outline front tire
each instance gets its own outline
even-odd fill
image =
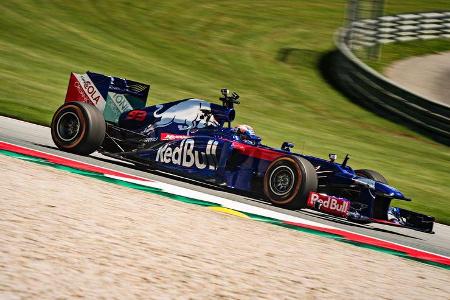
[[[53,141],[58,148],[64,151],[84,155],[90,154],[97,150],[101,145],[105,137],[106,128],[106,124],[102,114],[97,108],[92,105],[82,102],[73,101],[63,104],[54,114],[51,125],[51,133]]]
[[[381,183],[388,184],[388,182],[386,178],[379,173],[373,170],[367,169],[358,169],[360,170],[355,170],[356,175],[366,178],[381,182]]]
[[[268,198],[273,205],[290,209],[299,209],[305,207],[310,192],[317,190],[317,177],[315,169],[310,162],[303,158],[289,155],[281,157],[273,161],[269,166],[265,174],[263,183],[265,196]]]

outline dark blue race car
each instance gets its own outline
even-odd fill
[[[395,199],[409,201],[400,191],[388,184],[386,179],[376,171],[366,169],[354,170],[348,166],[348,154],[342,163],[336,162],[336,156],[332,154],[326,159],[291,152],[292,144],[285,141],[278,150],[264,145],[251,127],[246,125],[230,126],[235,117],[234,105],[239,103],[237,94],[222,88],[221,105],[199,99],[191,98],[149,106],[145,106],[150,86],[126,79],[88,72],[84,74],[71,74],[65,103],[55,112],[51,127],[53,141],[61,150],[84,155],[97,151],[105,155],[131,162],[147,168],[160,170],[205,182],[270,201],[274,205],[289,209],[309,208],[360,223],[375,222],[410,228],[431,233],[433,229],[434,218],[407,210],[390,206],[391,200]]]

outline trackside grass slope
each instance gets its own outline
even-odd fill
[[[337,153],[342,159],[346,152],[351,154],[350,164],[356,168],[370,168],[378,170],[415,201],[399,205],[437,216],[440,222],[450,223],[450,148],[436,143],[401,126],[386,120],[350,102],[333,89],[323,80],[316,64],[321,55],[333,49],[333,33],[344,23],[345,1],[236,1],[75,1],[0,1],[0,67],[0,114],[48,125],[54,111],[63,101],[70,72],[92,71],[119,76],[150,83],[152,87],[148,103],[155,103],[192,96],[213,100],[219,97],[219,88],[227,87],[240,93],[243,102],[238,109],[237,123],[250,123],[269,145],[276,146],[286,140],[295,142],[297,151],[324,157],[330,152]],[[410,4],[397,4],[388,9],[389,13],[443,9],[447,9],[448,1],[421,1]]]

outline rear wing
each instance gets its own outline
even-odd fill
[[[141,109],[145,107],[150,87],[149,85],[126,79],[99,74],[87,71],[83,74],[71,73],[70,79],[65,100],[65,102],[76,101],[86,102],[97,107],[103,114],[106,121],[117,123],[120,115],[124,112],[134,109]]]

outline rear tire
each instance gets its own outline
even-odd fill
[[[269,166],[265,174],[263,183],[265,196],[270,200],[273,205],[290,209],[299,209],[305,207],[310,192],[317,190],[317,177],[315,169],[309,161],[301,157],[293,156],[290,155],[281,157],[273,161]]]
[[[83,155],[87,155],[96,151],[101,145],[105,137],[106,128],[106,124],[102,114],[95,106],[82,102],[73,101],[63,104],[54,114],[51,125],[51,133],[53,141],[58,148],[64,151]]]
[[[360,170],[355,170],[356,175],[370,179],[381,182],[381,183],[388,184],[386,178],[379,173],[373,170],[367,169],[358,169]]]

